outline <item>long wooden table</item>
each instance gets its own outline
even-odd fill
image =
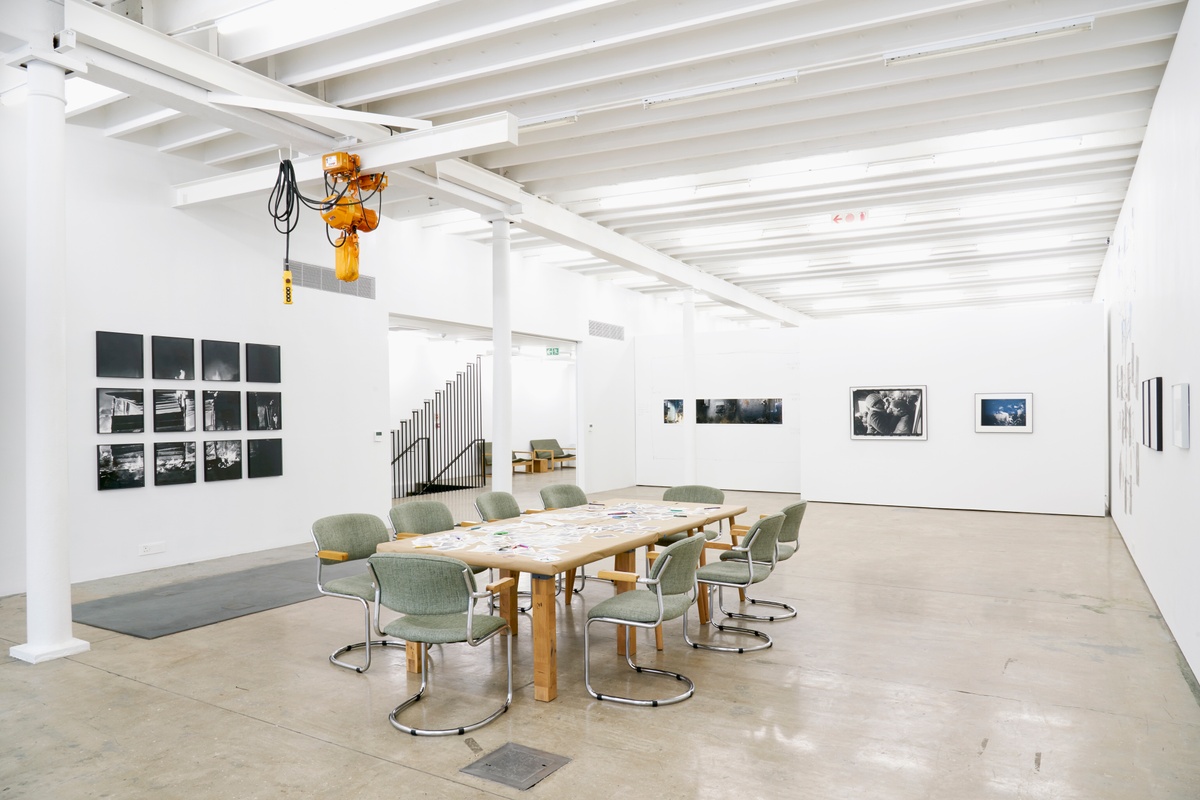
[[[555,592],[555,576],[561,573],[572,575],[577,567],[613,555],[617,571],[636,571],[636,549],[656,542],[664,534],[702,530],[704,526],[746,512],[745,506],[614,499],[572,508],[526,514],[519,518],[498,521],[379,544],[378,552],[424,553],[451,556],[471,565],[498,569],[501,576],[517,578],[522,571],[531,574],[535,699],[548,702],[557,697],[557,642]],[[516,592],[511,588],[501,591],[500,611],[515,636],[518,630]],[[623,652],[624,636],[618,635],[618,646]],[[421,664],[410,662],[410,669],[418,670]]]

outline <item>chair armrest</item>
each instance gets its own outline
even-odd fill
[[[399,532],[399,531],[395,533],[395,540],[414,538],[423,535],[418,533],[412,532]]]
[[[748,533],[750,526],[738,524],[730,525],[730,530],[731,534],[738,535],[743,535]]]
[[[316,555],[323,560],[334,561],[345,561],[349,560],[349,555],[347,552],[327,550],[319,550]]]
[[[483,524],[482,522],[460,521],[457,526],[460,527],[471,527]]]
[[[493,594],[497,594],[503,589],[511,587],[515,585],[515,580],[511,577],[506,577],[485,586],[486,591]]]
[[[602,570],[597,573],[597,578],[622,583],[636,583],[641,577],[635,573],[607,570]]]
[[[705,549],[724,550],[732,550],[736,547],[730,543],[715,541],[710,541],[705,544]]]
[[[534,514],[541,513],[544,511],[550,509],[527,509],[521,513],[526,514]]]

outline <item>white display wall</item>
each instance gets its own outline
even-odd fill
[[[783,398],[782,425],[696,425],[696,480],[723,488],[797,492],[818,501],[1090,515],[1104,515],[1106,462],[1104,382],[1105,354],[1101,307],[1083,305],[1051,308],[1020,308],[859,317],[814,322],[802,328],[696,336],[696,396],[703,398]],[[682,397],[679,337],[648,337],[638,341],[638,483],[666,485],[682,482],[684,425],[663,423],[663,399]],[[926,440],[852,440],[850,387],[926,387]],[[975,393],[1033,393],[1033,433],[975,433]]]

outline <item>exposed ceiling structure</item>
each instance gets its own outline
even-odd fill
[[[331,5],[304,0],[66,0],[67,36],[57,49],[86,67],[69,79],[68,122],[226,170],[231,177],[178,188],[178,205],[267,192],[282,148],[301,165],[332,149],[348,149],[390,172],[383,214],[489,243],[495,216],[512,219],[512,248],[563,269],[612,280],[635,290],[678,297],[695,288],[699,306],[737,321],[768,326],[854,313],[1017,303],[1089,302],[1186,3],[1121,0],[744,0],[504,0],[412,0]],[[27,45],[9,9],[25,0],[0,0],[0,49],[13,52]],[[0,74],[0,101],[16,102],[23,72],[6,66]]]

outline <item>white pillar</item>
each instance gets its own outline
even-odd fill
[[[27,210],[25,359],[26,437],[26,500],[27,642],[10,648],[10,656],[32,664],[89,650],[89,643],[72,636],[68,520],[68,463],[67,410],[65,277],[66,260],[64,228],[65,208],[65,73],[62,67],[35,59],[27,65],[27,176],[24,206]]]
[[[513,447],[512,440],[512,333],[510,291],[510,223],[506,218],[492,219],[493,293],[493,410],[492,433],[493,447],[492,490],[512,493],[512,472],[509,461]]]
[[[695,310],[695,292],[689,290],[683,306],[683,318],[682,331],[683,347],[681,360],[683,365],[683,402],[684,414],[683,471],[681,484],[697,484],[696,451],[696,387]]]

